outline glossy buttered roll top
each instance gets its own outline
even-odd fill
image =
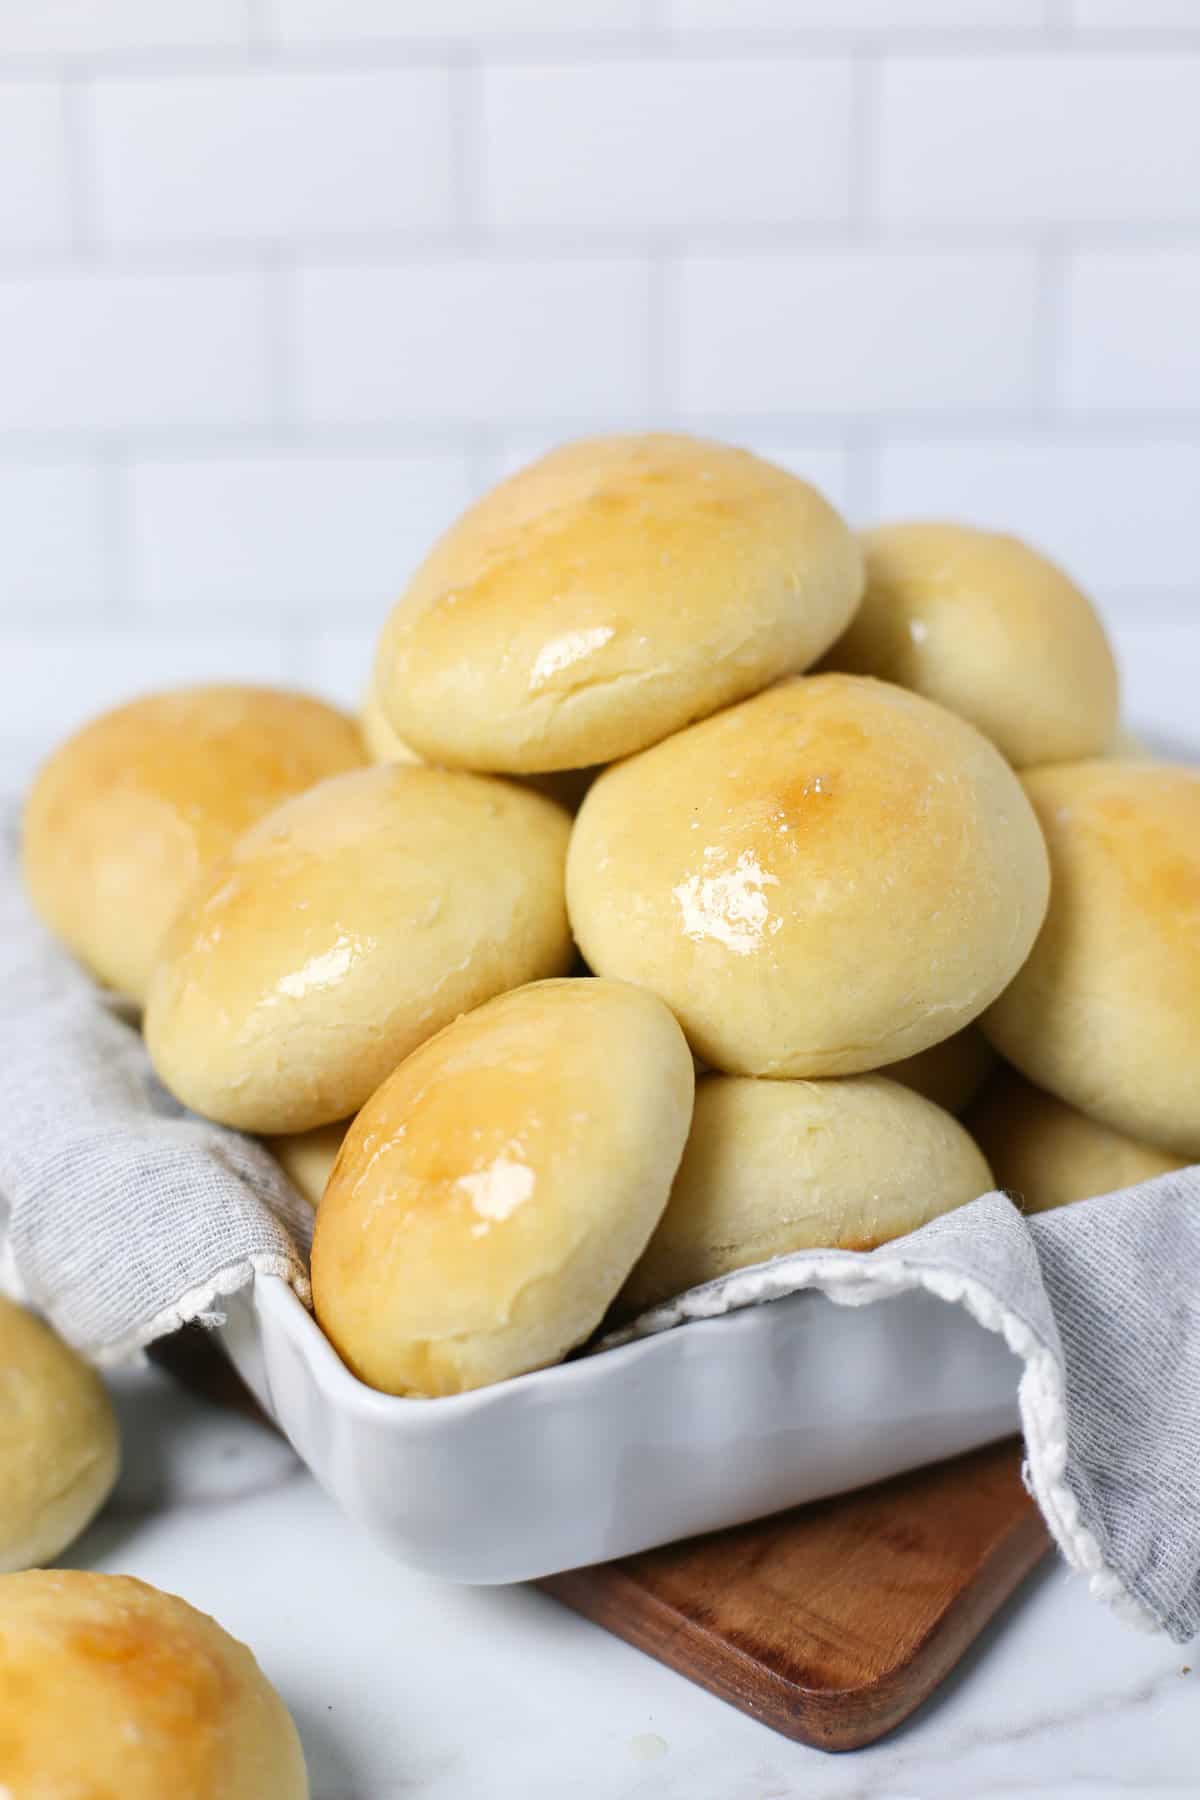
[[[90,722],[54,752],[38,774],[25,809],[22,867],[34,904],[44,921],[102,981],[141,1002],[157,948],[192,883],[246,827],[284,801],[328,777],[364,764],[364,748],[354,721],[335,708],[306,695],[259,687],[225,685],[196,687],[140,698]]]
[[[962,719],[905,690],[863,678],[826,674],[787,681],[605,772],[590,790],[576,821],[568,861],[568,903],[577,941],[591,969],[646,985],[671,1005],[701,1060],[727,1072],[787,1077],[837,1075],[882,1067],[949,1036],[980,1013],[1014,975],[1031,947],[1047,907],[1048,865],[1041,833],[1018,780],[993,746]]]
[[[386,765],[326,782],[259,822],[197,886],[169,933],[151,983],[145,1023],[147,1045],[161,1079],[186,1105],[224,1123],[262,1133],[302,1131],[352,1114],[406,1054],[456,1015],[523,981],[563,972],[573,956],[562,892],[569,819],[558,805],[511,782],[414,765]]]
[[[375,675],[377,702],[400,739],[434,762],[519,773],[580,768],[627,755],[790,672],[808,667],[845,628],[861,595],[863,561],[855,538],[837,514],[806,482],[750,453],[682,435],[600,438],[566,445],[506,481],[472,507],[432,550],[388,621],[380,641]]]
[[[500,997],[451,1025],[407,1059],[361,1111],[349,1130],[319,1208],[312,1257],[314,1303],[320,1324],[349,1367],[367,1383],[391,1393],[436,1396],[458,1393],[558,1361],[593,1332],[644,1247],[667,1201],[691,1120],[694,1077],[686,1042],[667,1008],[643,990],[601,979],[542,982]]]

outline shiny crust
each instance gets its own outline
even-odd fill
[[[906,523],[878,527],[862,534],[868,580],[862,605],[827,659],[827,667],[880,677],[921,693],[971,721],[1019,768],[1101,754],[1118,725],[1118,673],[1103,625],[1088,599],[1057,566],[1014,537],[949,523]]]
[[[53,1560],[79,1536],[109,1496],[119,1470],[119,1440],[115,1416],[100,1377],[44,1324],[24,1308],[0,1296],[0,1573],[24,1569]]]
[[[1185,1166],[1184,1160],[1138,1142],[1095,1121],[1028,1082],[1012,1069],[1001,1069],[969,1112],[966,1122],[990,1161],[998,1185],[1013,1195],[1027,1213],[1040,1212],[1122,1189]]]
[[[386,765],[334,778],[259,821],[197,885],[167,938],[148,995],[144,1032],[156,1071],[183,1103],[221,1122],[264,1134],[307,1130],[354,1113],[404,1056],[461,1012],[519,983],[566,970],[573,955],[563,901],[563,867],[570,820],[555,804],[511,782],[420,766]]]
[[[384,1391],[432,1396],[458,1393],[556,1362],[593,1331],[642,1250],[666,1203],[690,1123],[694,1081],[691,1057],[675,1020],[651,994],[619,983],[584,979],[539,983],[502,997],[457,1022],[408,1058],[363,1109],[351,1127],[319,1208],[312,1256],[313,1302],[324,1330],[354,1374]]]
[[[1200,771],[1158,763],[1099,760],[1030,772],[1024,785],[1044,830],[1053,871],[1049,914],[1028,962],[980,1022],[996,1048],[1032,1081],[1114,1130],[1182,1157],[1200,1158]]]
[[[1015,776],[987,740],[954,715],[905,690],[863,678],[824,674],[785,682],[609,770],[593,785],[577,818],[568,859],[568,904],[578,943],[591,969],[649,986],[672,1007],[700,1058],[725,1072],[791,1077],[854,1073],[898,1061],[961,1029],[995,997],[1024,961],[1045,913],[1049,873],[1040,831]]]
[[[806,483],[747,452],[680,435],[588,439],[556,450],[484,496],[432,549],[384,629],[375,667],[379,700],[398,735],[434,762],[522,773],[575,768],[623,757],[815,660],[846,626],[862,591],[861,555],[853,535],[833,509]]]
[[[52,754],[35,780],[24,812],[23,867],[28,890],[42,919],[104,983],[142,1001],[156,949],[192,882],[255,820],[314,783],[364,763],[363,743],[351,718],[310,696],[275,689],[239,686],[201,686],[137,699],[90,722]]]
[[[918,1228],[930,1219],[988,1192],[993,1184],[986,1161],[966,1131],[941,1108],[882,1076],[866,1075],[822,1082],[776,1081],[709,1075],[697,1082],[693,1124],[668,1207],[622,1293],[619,1307],[626,1314],[643,1310],[717,1276],[792,1251],[820,1248],[867,1250]]]
[[[0,1577],[0,1781],[16,1797],[119,1796],[123,1800],[304,1800],[309,1792],[301,1746],[291,1717],[247,1648],[185,1602],[129,1577],[55,1569]]]

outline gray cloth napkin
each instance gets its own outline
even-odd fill
[[[1027,1221],[1003,1195],[991,1194],[874,1253],[800,1253],[725,1277],[648,1314],[631,1329],[636,1336],[812,1287],[845,1304],[864,1304],[916,1285],[967,1309],[983,1328],[999,1332],[1024,1365],[1019,1389],[1029,1484],[1064,1555],[1127,1618],[1184,1642],[1200,1630],[1200,1167]],[[65,1338],[94,1360],[112,1362],[191,1319],[217,1317],[221,1298],[264,1272],[282,1276],[307,1301],[306,1250],[312,1215],[261,1146],[185,1113],[153,1077],[136,1026],[52,943],[30,917],[16,874],[15,815],[7,815],[0,849],[0,1214],[4,1218],[2,1283],[44,1311]]]

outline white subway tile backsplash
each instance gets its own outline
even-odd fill
[[[967,34],[976,29],[990,33],[1034,30],[1046,22],[1047,0],[665,0],[667,22],[676,30],[726,30],[732,32],[764,31],[799,34],[817,31],[875,34],[886,40],[914,32],[941,31]]]
[[[1123,628],[1136,613],[1134,688],[1149,693],[1157,632],[1200,611],[1200,330],[1200,0],[192,0],[0,0],[0,633],[16,709],[0,722],[0,747],[52,716],[65,722],[148,682],[224,673],[295,674],[357,702],[380,618],[415,561],[470,496],[565,437],[648,427],[685,428],[753,448],[811,480],[857,523],[865,511],[951,513],[1025,531],[1077,570]],[[1176,691],[1194,714],[1195,655]]]
[[[1184,441],[1119,441],[1071,437],[1048,440],[894,442],[884,445],[879,460],[879,513],[883,518],[948,517],[1021,534],[1062,562],[1080,582],[1102,598],[1118,593],[1166,589],[1193,593],[1200,605],[1200,550],[1194,522],[1200,511],[1200,460],[1192,443]]]
[[[1147,33],[1157,30],[1200,32],[1200,10],[1193,0],[1073,0],[1071,19],[1076,26],[1085,30],[1120,32]]]
[[[57,249],[68,243],[70,224],[64,97],[58,86],[50,81],[0,81],[0,251]]]
[[[298,382],[301,414],[306,422],[395,422],[403,427],[487,424],[504,427],[526,421],[601,420],[643,415],[648,403],[649,310],[647,272],[636,260],[479,258],[354,267],[314,266],[301,271],[296,298]]]
[[[0,6],[0,56],[86,56],[165,49],[180,50],[244,47],[249,37],[249,0],[5,0]]]
[[[0,587],[0,616],[18,612],[45,626],[61,620],[94,618],[108,603],[110,578],[107,551],[103,474],[97,466],[83,462],[20,463],[0,461]]]
[[[1200,225],[1200,54],[1114,54],[1080,52],[896,57],[884,64],[877,140],[879,203],[884,220],[897,225],[937,222],[962,226],[1117,223],[1185,220]]]
[[[128,510],[134,604],[149,614],[224,620],[251,618],[285,623],[305,619],[377,628],[417,562],[471,497],[470,469],[464,453],[367,456],[277,452],[135,463],[129,475]]]
[[[94,140],[97,233],[104,242],[119,244],[224,241],[271,243],[403,231],[446,231],[451,219],[452,197],[449,75],[442,69],[420,68],[382,71],[249,71],[190,77],[173,75],[97,81],[90,95],[90,125]]]
[[[1065,334],[1059,389],[1063,404],[1074,412],[1200,410],[1200,248],[1187,251],[1094,251],[1077,253],[1068,272],[1065,300]]]
[[[0,433],[117,434],[199,427],[242,427],[263,421],[268,409],[262,280],[253,274],[232,272],[181,274],[122,273],[81,270],[0,278]]]
[[[419,42],[480,38],[488,42],[539,34],[569,37],[637,32],[642,22],[642,0],[548,0],[430,0],[429,4],[399,3],[395,0],[265,0],[268,27],[273,39],[290,46],[331,45],[352,43]]]
[[[342,631],[326,632],[318,630],[295,639],[295,679],[304,688],[316,692],[353,712],[359,711],[369,686],[379,630],[351,632]]]
[[[678,343],[678,400],[683,413],[836,414],[1003,411],[1027,407],[1032,389],[1035,277],[1034,261],[1027,252],[885,251],[853,248],[774,254],[687,258],[681,268]]]
[[[480,144],[484,217],[497,232],[547,226],[573,233],[783,225],[799,220],[836,220],[849,214],[851,174],[851,71],[841,59],[681,61],[657,58],[485,69]]]

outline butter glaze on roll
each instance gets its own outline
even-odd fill
[[[19,1570],[54,1560],[79,1536],[106,1500],[116,1480],[119,1460],[118,1425],[100,1377],[43,1322],[17,1304],[0,1296],[0,1572]]]
[[[378,698],[394,730],[431,762],[520,773],[580,768],[627,755],[817,659],[846,626],[862,592],[861,554],[853,535],[833,509],[805,482],[749,453],[687,436],[649,435],[587,439],[558,449],[486,494],[433,548],[384,628],[376,664]]]
[[[1025,959],[1045,913],[1049,872],[1040,830],[1016,777],[991,744],[958,717],[905,690],[863,678],[824,674],[785,682],[605,772],[591,788],[575,823],[568,860],[568,904],[579,947],[591,969],[648,986],[671,1006],[702,1061],[727,1072],[790,1078],[864,1072],[911,1056],[969,1024],[1010,980]]]
[[[1184,1158],[1200,1159],[1200,771],[1161,763],[1097,760],[1031,771],[1024,784],[1045,832],[1053,872],[1047,919],[1025,966],[980,1022],[998,1051],[1033,1082],[1115,1131]]]
[[[246,1647],[182,1600],[129,1577],[74,1570],[50,1570],[0,1576],[0,1791],[20,1800],[253,1800],[307,1800],[309,1790],[300,1740],[286,1708]]]
[[[584,979],[539,983],[503,996],[459,1020],[408,1058],[361,1111],[349,1131],[318,1213],[312,1257],[314,1304],[320,1324],[348,1366],[364,1381],[391,1394],[452,1395],[556,1362],[594,1331],[662,1214],[692,1118],[692,1060],[674,1018],[652,995],[621,983]]]
[[[570,821],[559,806],[511,782],[420,766],[389,765],[363,770],[322,784],[258,822],[198,884],[168,934],[151,985],[144,1026],[148,1047],[159,1077],[187,1106],[223,1123],[262,1134],[303,1131],[353,1114],[404,1056],[460,1013],[517,984],[566,970],[573,955],[563,899],[563,868]]]
[[[877,676],[917,691],[973,722],[1017,768],[1102,754],[1119,717],[1116,665],[1102,623],[1088,599],[1056,565],[1014,537],[954,524],[917,522],[881,526],[862,534],[868,576],[862,605],[827,660],[830,668]]]
[[[325,778],[362,765],[366,758],[354,721],[336,709],[307,695],[260,687],[201,686],[139,698],[90,722],[54,752],[36,777],[24,815],[23,870],[39,916],[101,981],[140,1002],[144,998],[156,949],[193,881],[256,819]]]
[[[942,1109],[884,1076],[867,1075],[820,1082],[776,1082],[709,1074],[697,1082],[692,1128],[668,1206],[622,1293],[619,1305],[626,1314],[646,1309],[716,1277],[790,1252],[821,1248],[868,1250],[918,1228],[934,1217],[989,1192],[993,1184],[988,1164],[966,1131]]]
[[[1001,1070],[969,1112],[967,1124],[991,1162],[997,1185],[1009,1191],[1027,1213],[1041,1212],[1128,1187],[1186,1166],[1184,1160],[1115,1132],[1026,1081],[1012,1069]]]

